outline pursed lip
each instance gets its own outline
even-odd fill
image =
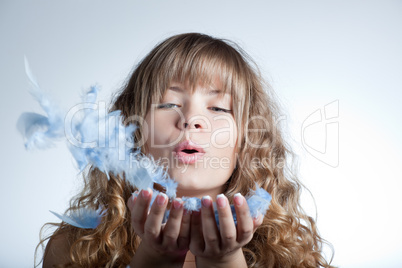
[[[205,153],[205,151],[199,146],[192,142],[188,140],[187,140],[180,143],[175,147],[174,151],[177,159],[181,162],[187,164],[192,164],[199,160]]]
[[[177,145],[174,150],[176,153],[181,152],[184,150],[195,150],[199,153],[205,153],[205,151],[199,146],[192,142],[188,140],[185,140]]]

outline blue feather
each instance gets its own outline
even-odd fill
[[[271,195],[266,191],[262,188],[258,187],[258,185],[256,185],[256,189],[255,191],[251,190],[249,194],[246,197],[247,203],[249,207],[250,213],[253,218],[257,218],[260,214],[265,215],[269,207],[271,199]]]
[[[182,197],[183,205],[184,209],[188,211],[199,211],[201,208],[201,201],[199,198],[193,197]]]
[[[102,208],[98,208],[97,210],[89,208],[82,208],[77,210],[71,211],[69,215],[63,214],[65,215],[61,215],[55,212],[51,211],[50,212],[52,213],[60,219],[65,222],[71,225],[79,228],[88,229],[93,229],[95,228],[101,223],[102,219],[106,212],[106,210],[102,210]]]
[[[25,146],[27,150],[38,149],[44,149],[52,146],[54,141],[64,137],[64,114],[54,102],[50,98],[48,95],[41,91],[39,85],[31,71],[27,60],[25,57],[25,66],[26,72],[31,84],[30,92],[39,103],[47,115],[46,116],[35,113],[23,113],[19,118],[17,122],[17,128],[25,139]]]

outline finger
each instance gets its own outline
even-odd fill
[[[217,196],[216,204],[217,202],[217,209],[219,217],[220,235],[222,243],[222,247],[228,248],[232,248],[236,242],[236,228],[231,210],[227,197],[222,194],[221,194]]]
[[[204,251],[205,247],[202,230],[201,213],[200,211],[193,211],[191,214],[191,223],[190,232],[191,234],[189,247],[191,252],[196,256],[202,254]]]
[[[179,235],[177,243],[178,243],[178,248],[182,250],[188,250],[190,242],[191,219],[191,212],[189,212],[185,210],[183,210],[183,214],[181,224]]]
[[[144,233],[144,227],[145,221],[146,221],[152,194],[152,190],[150,189],[146,189],[148,190],[142,190],[139,194],[134,203],[134,198],[131,202],[131,208],[132,206],[131,215],[131,220],[132,226],[135,232],[142,238]]]
[[[183,211],[183,207],[181,199],[176,199],[174,200],[173,200],[168,220],[163,230],[163,237],[162,244],[163,244],[165,248],[172,248],[176,249],[178,246],[178,238],[179,236],[182,219]]]
[[[215,219],[215,214],[213,208],[213,204],[211,196],[204,196],[201,202],[202,204],[201,213],[202,231],[204,239],[205,245],[205,251],[213,253],[215,252],[219,252],[220,246],[220,236]]]
[[[264,215],[260,214],[255,218],[253,218],[253,234],[260,225],[261,227],[262,222],[263,224]]]
[[[254,230],[254,225],[253,220],[251,217],[248,205],[244,197],[239,193],[237,193],[234,197],[234,201],[235,209],[237,217],[237,242],[240,244],[244,245],[249,242],[252,238]]]
[[[131,213],[133,209],[133,207],[138,196],[138,191],[135,191],[135,193],[134,191],[128,200],[127,202],[127,206],[129,209]]]
[[[144,235],[145,239],[148,239],[152,241],[159,241],[160,237],[162,223],[168,199],[166,194],[162,193],[159,193],[155,199],[154,203],[153,203],[144,225]]]

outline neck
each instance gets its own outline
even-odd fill
[[[189,250],[188,252],[185,259],[184,263],[183,268],[196,268],[195,257]]]

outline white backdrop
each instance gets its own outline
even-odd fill
[[[196,31],[230,39],[239,43],[257,62],[282,101],[291,138],[300,158],[300,176],[315,198],[318,214],[318,225],[323,237],[332,242],[335,249],[334,264],[343,267],[402,267],[401,177],[399,168],[402,162],[401,122],[402,78],[402,1],[232,1],[53,1],[10,1],[0,0],[0,60],[1,116],[2,120],[0,156],[3,173],[0,188],[0,202],[1,220],[0,267],[33,267],[33,254],[40,228],[45,222],[58,221],[48,210],[63,212],[70,197],[76,192],[80,181],[70,155],[64,145],[46,151],[26,152],[21,137],[15,127],[18,116],[25,111],[43,112],[27,92],[28,86],[23,59],[25,54],[43,89],[55,97],[67,109],[78,102],[82,90],[95,83],[102,86],[101,99],[109,100],[111,94],[119,88],[131,69],[156,43],[173,34]],[[305,193],[302,200],[309,213],[316,216],[311,196]]]

